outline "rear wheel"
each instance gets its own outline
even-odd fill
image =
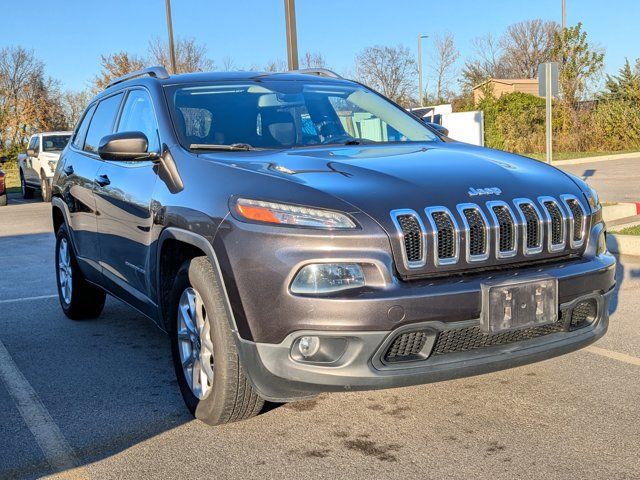
[[[41,190],[42,200],[45,202],[51,202],[52,193],[51,192],[51,186],[49,181],[46,176],[43,175],[45,174],[40,174],[42,175],[41,182]]]
[[[186,405],[195,417],[210,425],[218,425],[250,418],[259,413],[264,403],[263,399],[256,393],[246,376],[238,356],[224,303],[224,293],[207,257],[196,257],[183,265],[176,276],[172,292],[172,305],[169,322],[172,327],[171,337],[173,360],[179,385]]]
[[[79,268],[69,237],[67,227],[63,224],[59,229],[56,236],[56,257],[55,255],[57,285],[60,304],[67,317],[74,320],[90,319],[98,317],[102,311],[105,303],[106,294],[101,290],[87,282]]]
[[[21,169],[20,174],[21,190],[23,198],[25,199],[29,199],[33,198],[33,189],[27,185],[27,184],[23,173]]]

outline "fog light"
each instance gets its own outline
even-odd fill
[[[365,285],[365,280],[362,268],[357,264],[311,264],[305,266],[299,271],[291,285],[291,292],[301,294],[321,294],[361,287]]]
[[[306,336],[301,338],[298,344],[298,349],[301,355],[306,358],[310,357],[316,354],[320,347],[320,339],[317,337]]]

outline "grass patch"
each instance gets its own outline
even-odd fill
[[[8,193],[12,193],[19,192],[20,190],[19,170],[16,161],[10,161],[0,167],[1,170],[5,172],[5,183]]]
[[[637,152],[635,150],[625,150],[621,151],[613,151],[591,152],[553,152],[553,162],[558,161],[574,159],[585,158],[607,155],[612,155]],[[544,153],[531,153],[529,154],[524,154],[527,156],[538,160],[545,161],[546,158]]]
[[[631,235],[640,235],[640,225],[636,225],[638,226],[627,227],[619,231],[613,233],[616,233],[614,234]]]

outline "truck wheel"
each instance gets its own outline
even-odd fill
[[[27,186],[22,170],[20,170],[20,178],[22,195],[24,199],[32,199],[33,197],[33,189]]]
[[[59,229],[56,236],[56,251],[55,256],[57,287],[60,304],[66,316],[73,320],[84,320],[98,317],[102,311],[105,303],[106,294],[101,290],[87,282],[79,268],[69,237],[67,227],[63,224]]]
[[[8,199],[7,194],[2,194],[4,195],[0,195],[0,206],[6,206],[8,203]]]
[[[52,193],[51,188],[51,186],[46,176],[43,175],[41,181],[41,193],[43,202],[51,202]]]
[[[171,332],[172,354],[178,382],[186,405],[195,417],[210,425],[218,425],[250,418],[258,414],[265,402],[255,391],[246,377],[238,356],[224,303],[224,293],[214,273],[212,265],[206,257],[197,257],[184,263],[176,276],[172,291],[168,325],[172,325]]]

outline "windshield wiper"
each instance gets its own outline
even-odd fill
[[[235,143],[230,145],[220,144],[191,144],[189,148],[193,150],[211,150],[234,151],[246,151],[255,149],[250,144],[244,143]]]

